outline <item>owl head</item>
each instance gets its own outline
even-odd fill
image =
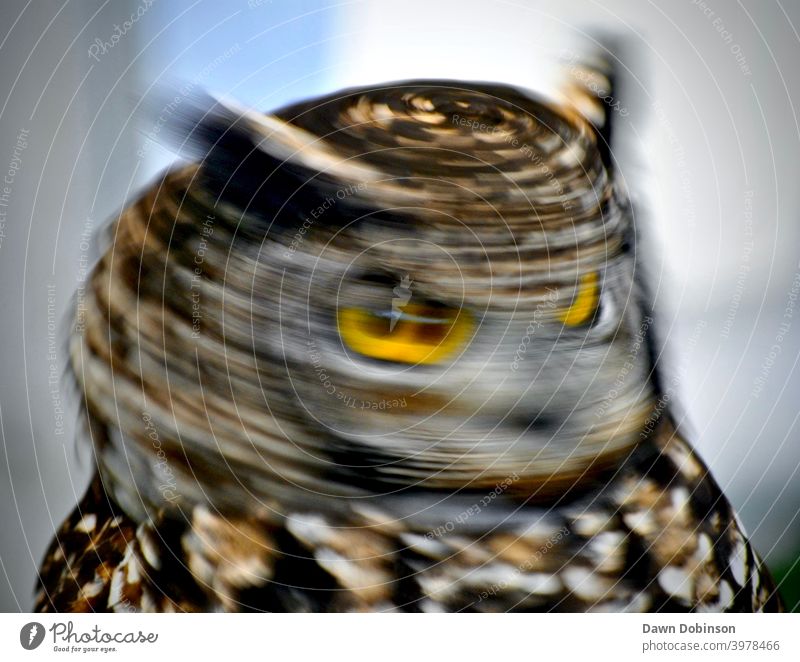
[[[634,446],[653,407],[652,365],[647,348],[648,317],[637,282],[631,208],[616,183],[603,129],[568,103],[555,103],[507,86],[446,81],[411,81],[344,91],[263,115],[223,102],[196,99],[182,110],[181,136],[196,162],[171,171],[118,226],[116,246],[128,256],[105,272],[110,287],[135,291],[138,315],[124,324],[126,370],[105,378],[125,382],[123,411],[147,410],[185,496],[222,502],[266,495],[360,496],[401,491],[485,489],[513,477],[513,489],[545,498],[611,465]],[[107,471],[124,472],[134,456],[153,477],[152,442],[141,425],[125,426],[89,399],[98,416],[113,423],[105,455]]]

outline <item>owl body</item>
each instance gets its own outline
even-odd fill
[[[513,475],[489,492],[462,494],[443,507],[440,500],[421,501],[421,497],[361,501],[335,515],[319,507],[243,519],[197,507],[184,519],[157,517],[138,524],[111,504],[98,478],[90,487],[83,501],[61,528],[42,568],[38,607],[42,611],[474,611],[750,612],[779,610],[780,603],[767,571],[754,552],[724,496],[688,444],[666,422],[612,474],[608,486],[564,497],[547,506],[537,506],[512,490]]]
[[[637,274],[632,209],[617,186],[601,122],[590,122],[572,108],[499,85],[422,81],[353,90],[262,115],[198,99],[179,128],[197,162],[170,171],[119,216],[111,245],[96,267],[70,344],[72,371],[83,396],[86,425],[98,458],[98,472],[83,501],[58,533],[43,565],[37,607],[44,610],[535,611],[749,611],[780,608],[768,574],[753,551],[723,494],[677,429],[660,397],[646,293]]]

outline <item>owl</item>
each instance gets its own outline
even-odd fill
[[[168,125],[186,159],[157,179],[112,223],[106,247],[76,303],[69,341],[70,373],[82,398],[82,433],[94,451],[96,471],[86,494],[56,534],[41,568],[35,607],[42,611],[479,611],[747,612],[781,610],[775,587],[725,496],[672,417],[655,361],[654,314],[638,262],[633,208],[620,183],[609,142],[612,107],[591,93],[599,70],[573,80],[569,91],[545,97],[502,84],[418,80],[346,90],[264,114],[198,95],[183,99]]]

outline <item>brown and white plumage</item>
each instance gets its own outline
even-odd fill
[[[616,184],[604,132],[567,104],[550,103],[501,85],[424,81],[347,91],[262,116],[220,104],[193,104],[184,136],[200,162],[170,171],[121,214],[77,316],[70,347],[72,372],[83,394],[87,425],[98,459],[98,474],[81,504],[59,532],[42,567],[38,608],[60,610],[474,610],[753,611],[780,607],[774,589],[724,496],[665,411],[648,345],[651,320],[637,274],[631,208]],[[398,337],[382,327],[393,314],[401,315]],[[398,282],[412,291],[392,309]]]
[[[42,589],[37,597],[40,610],[99,611],[173,611],[238,610],[309,611],[325,610],[502,611],[513,609],[544,611],[770,611],[779,608],[779,600],[765,568],[752,549],[724,497],[690,447],[665,422],[651,444],[636,450],[615,474],[614,482],[548,508],[533,506],[521,497],[506,502],[460,499],[438,512],[415,513],[418,503],[398,498],[377,506],[366,502],[353,507],[346,520],[331,517],[321,509],[293,512],[272,525],[268,516],[246,520],[222,517],[198,505],[187,522],[157,518],[137,526],[128,516],[113,513],[98,479],[52,545],[42,569]],[[464,514],[477,507],[478,511],[465,521]]]

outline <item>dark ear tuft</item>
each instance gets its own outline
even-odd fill
[[[266,227],[276,230],[287,227],[293,227],[323,202],[333,186],[321,178],[319,173],[283,156],[286,152],[285,147],[262,126],[258,126],[249,112],[221,102],[207,94],[198,92],[186,97],[170,116],[165,126],[169,141],[178,148],[179,155],[201,163],[200,180],[214,200],[232,204],[250,218],[261,219],[267,223]]]
[[[621,48],[619,43],[611,39],[600,39],[590,51],[578,54],[570,52],[563,62],[566,73],[566,83],[564,91],[570,102],[588,119],[595,131],[599,150],[603,162],[609,170],[613,168],[612,145],[612,133],[617,114],[623,116],[628,112],[620,100],[617,70],[618,59]]]

